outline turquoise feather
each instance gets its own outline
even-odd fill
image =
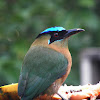
[[[65,28],[58,26],[54,26],[56,27],[52,27],[47,29],[40,33],[40,34],[48,32],[56,31],[60,32],[58,31],[67,30]]]

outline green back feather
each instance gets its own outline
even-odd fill
[[[67,65],[68,64],[67,60],[64,55],[56,51],[49,48],[47,48],[40,46],[33,46],[35,47],[31,47],[25,57],[24,60],[23,64],[22,69],[19,80],[18,91],[19,96],[23,97],[22,98],[22,100],[33,100],[31,99],[37,96],[49,87],[55,80],[59,78],[63,75],[65,74]]]

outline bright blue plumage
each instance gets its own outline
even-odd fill
[[[58,31],[67,30],[65,28],[61,27],[53,27],[49,28],[40,33],[40,34],[45,33],[51,31]]]

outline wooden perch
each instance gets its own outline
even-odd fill
[[[58,92],[59,93],[65,98],[70,98],[70,100],[79,100],[86,99],[90,98],[90,100],[95,100],[96,98],[100,99],[100,83],[99,83],[95,85],[87,84],[89,85],[79,86],[66,86],[68,85],[61,86]],[[1,86],[0,89],[0,100],[20,100],[19,96],[18,98],[18,92],[17,94],[18,88],[18,83],[9,85]],[[61,99],[56,93],[52,98],[51,100],[61,100]],[[45,96],[40,96],[40,97],[35,100],[45,100]]]

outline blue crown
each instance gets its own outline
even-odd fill
[[[65,28],[61,27],[53,27],[49,28],[40,33],[40,34],[45,33],[52,31],[58,31],[67,30]]]

